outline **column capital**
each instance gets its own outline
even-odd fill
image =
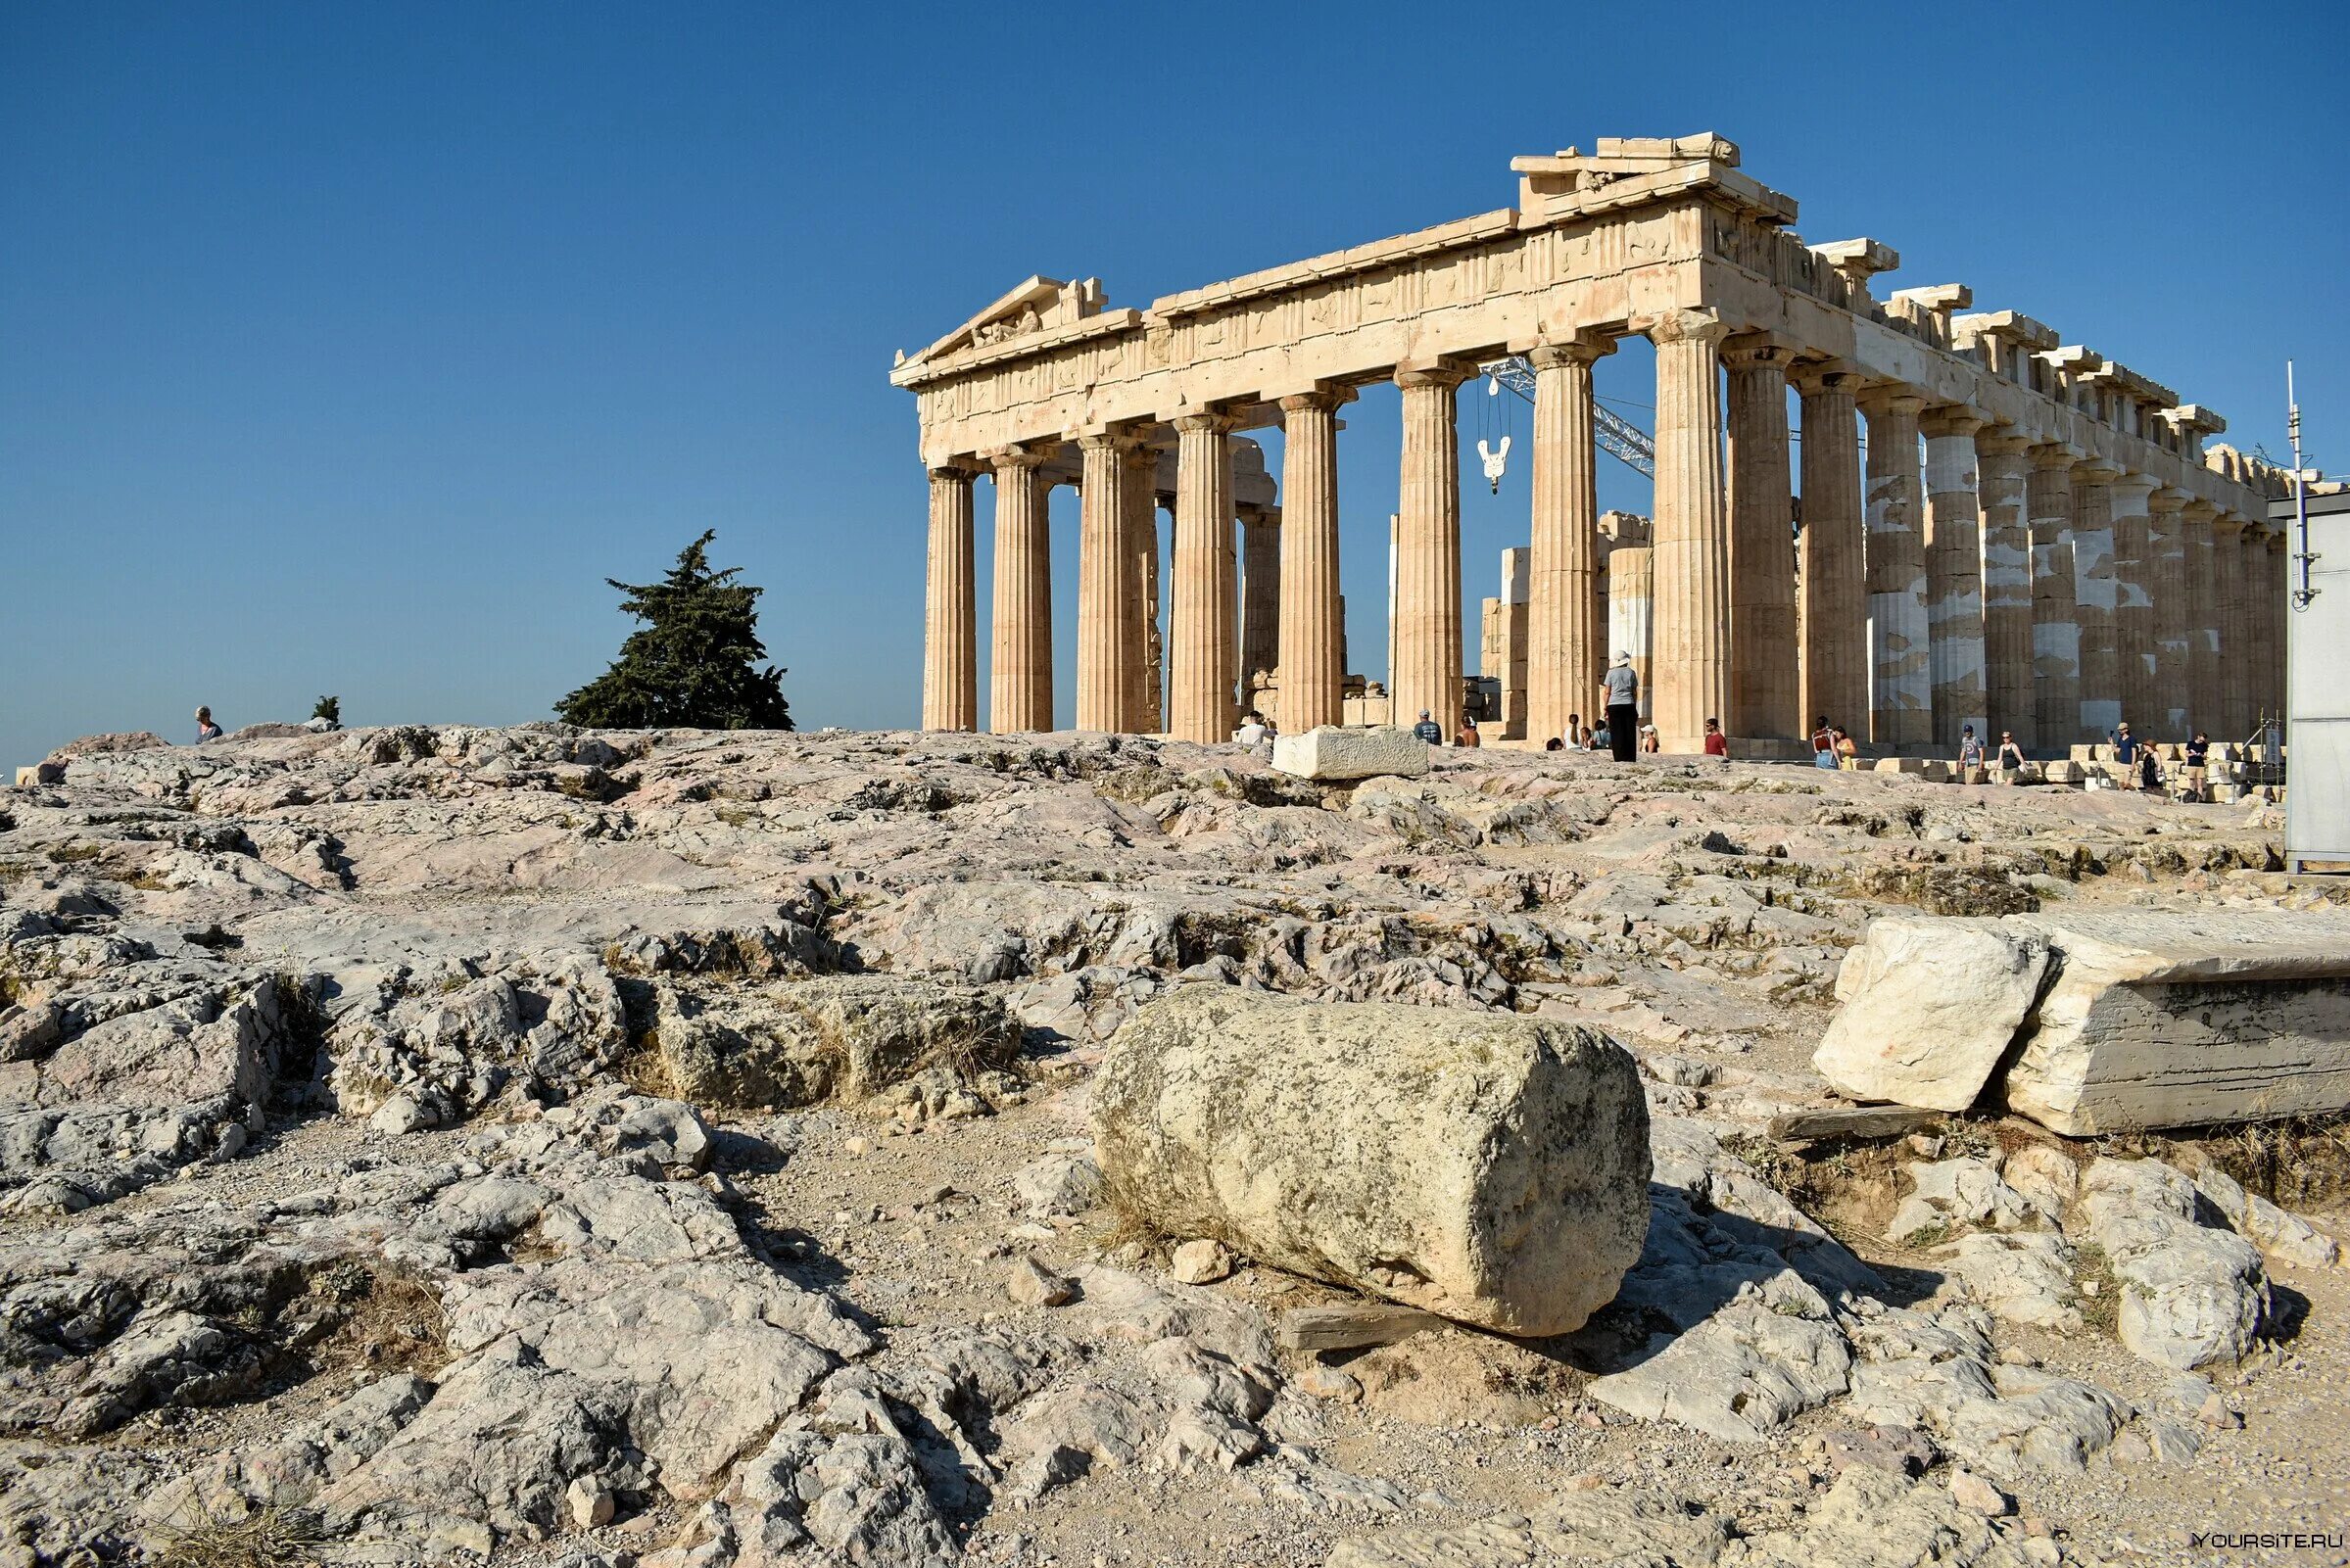
[[[1575,364],[1587,365],[1616,351],[1616,334],[1612,329],[1600,327],[1582,327],[1567,335],[1538,343],[1526,355],[1534,369],[1541,370]]]
[[[1236,416],[1229,412],[1219,410],[1195,410],[1172,416],[1167,422],[1180,434],[1204,432],[1219,434],[1229,432],[1236,425]]]
[[[1424,387],[1457,387],[1476,375],[1475,366],[1468,362],[1448,357],[1428,359],[1402,362],[1396,368],[1392,377],[1394,384],[1402,388]]]
[[[2184,515],[2191,522],[2208,525],[2218,516],[2221,510],[2217,504],[2208,500],[2197,498],[2188,500],[2183,508]]]
[[[2086,483],[2110,485],[2122,477],[2125,470],[2101,457],[2092,455],[2075,465],[2075,478]]]
[[[1994,425],[1977,433],[1976,444],[1979,453],[1990,455],[2015,455],[2023,453],[2032,449],[2034,439],[2016,432],[2012,426]]]
[[[2082,460],[2081,453],[2067,443],[2038,443],[2028,448],[2034,468],[2043,470],[2070,469]]]
[[[981,459],[990,471],[1024,468],[1038,468],[1052,458],[1054,443],[1023,443],[990,450],[981,454]]]
[[[1666,311],[1655,318],[1646,329],[1646,335],[1657,346],[1689,342],[1719,344],[1733,329],[1711,310],[1682,309]]]
[[[1083,451],[1131,450],[1145,444],[1144,432],[1134,424],[1084,427],[1070,433],[1066,439],[1072,440]]]
[[[1920,420],[1921,433],[1929,438],[1945,437],[1972,437],[1990,421],[1982,411],[1963,404],[1945,404],[1933,407],[1922,413]]]
[[[935,463],[926,464],[926,473],[931,480],[954,480],[971,481],[984,466],[983,460],[975,455],[966,454],[954,457]]]
[[[1249,502],[1235,503],[1235,514],[1243,525],[1259,526],[1279,522],[1280,506],[1273,504],[1261,504]]]
[[[1784,371],[1791,365],[1798,351],[1794,343],[1770,333],[1749,331],[1734,334],[1723,339],[1720,352],[1725,365],[1732,369],[1755,369],[1775,367]]]
[[[1357,399],[1358,393],[1354,387],[1319,382],[1309,389],[1279,395],[1272,400],[1277,407],[1285,413],[1332,410]]]
[[[1807,396],[1839,392],[1856,396],[1862,379],[1857,366],[1847,360],[1829,358],[1802,360],[1790,366],[1789,376],[1799,392]]]
[[[1890,414],[1918,416],[1926,406],[1927,400],[1904,384],[1896,382],[1879,382],[1866,385],[1858,395],[1859,406],[1873,418]]]
[[[2148,497],[2148,507],[2151,512],[2170,512],[2182,511],[2191,498],[2185,492],[2166,487],[2154,490]]]
[[[2240,514],[2218,508],[2217,514],[2212,520],[2211,525],[2216,535],[2223,537],[2241,536],[2249,526],[2249,520]]]

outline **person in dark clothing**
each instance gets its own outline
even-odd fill
[[[1432,720],[1429,710],[1419,710],[1418,720],[1411,732],[1424,742],[1433,745],[1442,745],[1444,738],[1442,729]]]
[[[1627,762],[1636,760],[1639,681],[1629,654],[1619,651],[1602,683],[1607,704],[1607,729],[1610,738],[1610,749],[1613,760]]]

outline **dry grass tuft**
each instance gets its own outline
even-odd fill
[[[328,1302],[334,1324],[317,1345],[314,1356],[321,1367],[361,1367],[384,1373],[407,1371],[429,1375],[449,1359],[440,1297],[428,1284],[414,1277],[348,1259],[328,1266],[312,1280],[311,1292]]]
[[[315,1549],[329,1542],[310,1515],[267,1507],[234,1523],[208,1519],[194,1529],[171,1531],[161,1544],[155,1562],[158,1568],[296,1568],[319,1561]]]

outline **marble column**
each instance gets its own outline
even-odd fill
[[[1177,484],[1173,569],[1172,645],[1168,731],[1175,738],[1202,742],[1227,741],[1235,726],[1236,648],[1233,635],[1237,590],[1228,415],[1197,412],[1174,420],[1178,436]]]
[[[2215,737],[2226,736],[2222,721],[2222,674],[2219,663],[2224,585],[2220,577],[2213,531],[2219,508],[2213,503],[2199,499],[2188,502],[2181,515],[2182,574],[2185,586],[2189,724]]]
[[[1049,452],[1039,448],[1010,448],[990,454],[995,487],[993,612],[989,724],[993,734],[1041,732],[1053,729],[1053,675],[1047,487],[1039,471]]]
[[[2115,592],[2112,485],[2121,470],[2100,460],[2079,462],[2073,469],[2073,530],[2076,605],[2080,631],[2080,707],[2074,738],[2085,743],[2102,742],[2122,719],[2121,687],[2114,629]]]
[[[1927,614],[1927,575],[1920,522],[1922,500],[1918,452],[1918,418],[1925,401],[1897,386],[1870,389],[1859,402],[1868,418],[1867,563],[1872,667],[1870,736],[1875,745],[1890,751],[1924,749],[1934,739]]]
[[[1164,731],[1164,680],[1160,621],[1158,496],[1155,489],[1159,453],[1148,447],[1137,445],[1127,452],[1127,473],[1125,494],[1128,508],[1125,540],[1134,607],[1132,634],[1137,641],[1131,663],[1131,688],[1127,698],[1127,728],[1149,735]]]
[[[1929,410],[1920,423],[1926,450],[1925,547],[1928,581],[1929,665],[1933,683],[1934,736],[1937,748],[1954,753],[1964,727],[1984,738],[1989,725],[1986,695],[1981,512],[1975,436],[1986,421],[1970,408],[1946,406]]]
[[[1598,594],[1599,548],[1592,366],[1598,357],[1615,351],[1613,338],[1588,331],[1564,342],[1538,346],[1529,356],[1535,376],[1531,495],[1527,737],[1537,740],[1565,736],[1568,716],[1593,712],[1606,663]]]
[[[947,465],[930,469],[930,519],[927,562],[923,729],[935,731],[972,731],[978,724],[973,473],[964,467]]]
[[[2217,587],[2219,644],[2217,668],[2217,715],[2211,722],[2215,737],[2237,742],[2249,733],[2248,694],[2248,636],[2245,624],[2245,553],[2243,537],[2247,520],[2237,514],[2222,512],[2212,521],[2213,574]]]
[[[1708,310],[1670,311],[1648,330],[1656,348],[1655,477],[1652,543],[1654,587],[1652,656],[1655,689],[1653,710],[1662,751],[1681,754],[1702,752],[1706,718],[1727,718],[1730,695],[1730,542],[1723,468],[1719,346],[1729,328]]]
[[[1319,391],[1279,399],[1284,421],[1279,613],[1277,640],[1279,729],[1292,734],[1342,723],[1343,666],[1343,620],[1340,594],[1335,409],[1352,393]]]
[[[1722,722],[1726,735],[1795,741],[1808,734],[1799,711],[1793,497],[1787,403],[1790,349],[1766,338],[1744,335],[1726,340],[1719,353],[1727,371],[1728,474],[1731,688]]]
[[[1653,718],[1652,686],[1654,640],[1654,551],[1649,546],[1619,546],[1608,552],[1607,579],[1608,613],[1607,641],[1611,654],[1618,651],[1629,654],[1639,685],[1638,710],[1643,720]],[[1594,707],[1582,710],[1588,726],[1596,731],[1605,715],[1605,698],[1595,692]]]
[[[2155,486],[2149,475],[2126,472],[2112,486],[2115,599],[2114,636],[2121,714],[2143,738],[2155,738],[2160,725],[2156,688],[2156,658],[2152,614],[2148,498]]]
[[[1240,594],[1239,708],[1243,713],[1257,706],[1255,680],[1260,672],[1277,679],[1277,644],[1280,575],[1280,509],[1246,506],[1239,508],[1242,576]]]
[[[2076,582],[2072,471],[2076,457],[2071,448],[2058,443],[2031,447],[2027,499],[2031,535],[2033,609],[2032,635],[2033,738],[2028,744],[2059,757],[2072,742],[2080,729],[2082,639]]]
[[[2287,537],[2282,527],[2267,529],[2263,542],[2263,553],[2252,558],[2260,570],[2252,585],[2252,601],[2260,626],[2260,701],[2273,714],[2282,716],[2285,696],[2285,673],[2288,634],[2286,622],[2288,592]]]
[[[1397,538],[1392,712],[1396,723],[1409,728],[1425,709],[1450,740],[1459,732],[1463,685],[1461,594],[1459,460],[1456,390],[1471,371],[1449,363],[1399,370],[1394,379],[1402,391],[1402,450]]]
[[[2003,428],[1980,434],[1976,440],[1982,520],[1982,559],[1986,693],[1990,725],[1985,740],[1987,753],[1996,748],[2001,730],[2012,732],[2019,745],[2029,748],[2037,743],[2034,675],[2034,598],[2032,577],[2032,535],[2027,506],[2030,468],[2029,440]]]
[[[1141,651],[1140,609],[1129,539],[1131,520],[1129,456],[1138,440],[1126,432],[1096,431],[1080,434],[1078,443],[1081,458],[1076,726],[1080,731],[1120,733],[1136,727],[1131,705],[1138,687],[1136,669]]]
[[[2158,739],[2182,742],[2189,736],[2190,679],[2188,629],[2190,607],[2185,578],[2182,513],[2189,498],[2184,492],[2164,488],[2149,495],[2147,576],[2152,678],[2148,713],[2159,716]]]
[[[1857,736],[1866,734],[1870,671],[1864,528],[1855,393],[1860,379],[1847,365],[1833,363],[1798,368],[1796,378],[1800,397],[1802,530],[1800,537],[1801,696],[1798,717],[1806,725],[1824,717]]]

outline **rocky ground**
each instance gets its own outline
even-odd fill
[[[1830,1100],[1810,1067],[1839,963],[1873,916],[2083,905],[2280,908],[2328,896],[2278,877],[2276,811],[1741,764],[1622,766],[1585,756],[1448,753],[1429,778],[1327,788],[1282,778],[1238,749],[1056,736],[599,735],[544,726],[243,736],[199,749],[102,740],[69,749],[62,783],[0,794],[0,1563],[513,1562],[1408,1564],[2210,1561],[2196,1532],[2319,1534],[2259,1560],[2345,1560],[2350,1271],[2336,1266],[2345,1135],[2326,1126],[2070,1144],[1994,1115],[1956,1118],[1902,1138],[1787,1144],[1770,1118]],[[1601,1024],[1641,1059],[1655,1148],[1648,1247],[1614,1302],[1573,1336],[1526,1343],[1452,1330],[1321,1356],[1281,1347],[1286,1313],[1349,1297],[1102,1209],[1087,1114],[1103,1044],[1140,1005],[1190,984],[1562,1017]]]

